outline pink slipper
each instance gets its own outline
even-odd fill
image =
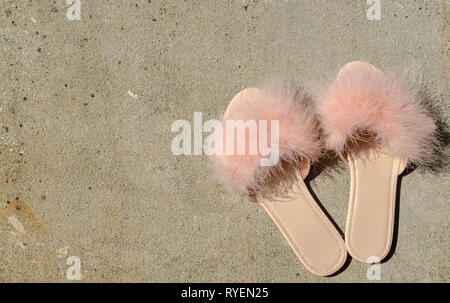
[[[345,240],[349,255],[362,262],[372,263],[381,261],[390,251],[393,236],[397,177],[405,168],[408,163],[423,164],[432,159],[435,141],[435,123],[420,101],[418,90],[396,79],[391,78],[369,63],[363,62],[350,62],[342,68],[333,82],[317,96],[317,108],[326,140],[326,146],[340,154],[349,166],[351,174],[351,186]]]
[[[318,123],[312,109],[296,91],[285,87],[270,87],[262,89],[254,88],[245,89],[236,95],[230,103],[222,121],[225,139],[221,148],[224,151],[227,144],[237,145],[237,138],[245,141],[246,155],[218,155],[212,156],[218,178],[228,189],[253,198],[266,210],[305,267],[313,273],[324,276],[331,275],[340,269],[345,262],[347,255],[344,242],[339,233],[311,196],[303,180],[309,172],[310,163],[319,158],[321,147],[318,132]],[[269,159],[260,152],[261,144],[260,139],[265,136],[259,128],[257,136],[252,137],[249,131],[240,135],[234,130],[236,137],[232,138],[230,133],[226,134],[226,121],[238,121],[255,121],[258,128],[265,123],[270,126],[266,142],[272,142],[274,125],[270,121],[278,121],[278,142],[272,143],[270,147],[277,147],[279,157],[270,167],[260,161]],[[258,153],[249,155],[250,147],[254,142],[258,147]]]

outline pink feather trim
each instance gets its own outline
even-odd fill
[[[233,100],[223,118],[222,122],[225,126],[225,120],[254,120],[279,121],[279,162],[273,166],[261,166],[261,154],[253,155],[227,155],[211,156],[213,167],[220,182],[229,190],[250,196],[264,195],[272,197],[282,195],[287,187],[280,184],[289,185],[296,180],[298,172],[311,162],[317,160],[321,152],[321,145],[318,132],[318,123],[311,104],[307,103],[303,94],[288,86],[279,86],[272,85],[259,89],[246,89],[240,92]],[[246,133],[247,146],[249,139]],[[224,146],[227,140],[225,135]]]
[[[388,149],[396,156],[407,159],[410,163],[425,164],[433,158],[433,153],[436,140],[436,125],[420,98],[419,90],[402,80],[389,77],[371,64],[363,62],[351,62],[342,68],[336,79],[327,87],[319,91],[317,95],[317,111],[324,131],[326,147],[340,153],[349,148],[361,138],[361,133],[374,135],[374,141]]]

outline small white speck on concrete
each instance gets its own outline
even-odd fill
[[[129,93],[127,94],[134,98],[138,98],[138,96],[130,90],[129,89],[127,93]]]
[[[25,229],[23,225],[17,218],[18,217],[13,216],[9,216],[8,219],[8,221],[18,232],[23,233],[25,232]]]

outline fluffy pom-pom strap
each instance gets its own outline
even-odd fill
[[[342,153],[357,146],[357,142],[368,141],[381,145],[395,155],[415,164],[425,164],[433,158],[433,153],[436,141],[436,126],[434,120],[428,112],[420,97],[419,89],[400,79],[388,76],[370,63],[362,62],[351,62],[342,68],[335,80],[326,87],[320,90],[316,96],[317,110],[324,133],[326,146],[338,153]]]
[[[281,195],[283,186],[279,184],[290,184],[296,179],[298,171],[303,172],[309,168],[309,163],[317,160],[321,151],[321,144],[318,133],[318,122],[311,105],[307,101],[305,96],[297,90],[287,85],[271,85],[260,88],[247,88],[240,92],[234,97],[222,119],[223,133],[223,152],[228,144],[232,145],[236,143],[236,136],[227,136],[227,121],[241,121],[250,125],[249,121],[253,121],[258,130],[256,136],[251,136],[248,130],[241,137],[233,130],[237,137],[245,141],[246,153],[242,154],[232,153],[212,156],[213,167],[220,182],[230,190],[249,196],[266,195]],[[266,136],[269,148],[278,148],[278,157],[272,165],[264,166],[261,161],[266,157],[261,151],[262,146],[260,138]],[[278,139],[276,143],[271,142],[272,135],[270,130],[274,124],[276,120],[278,131]],[[252,145],[257,147],[257,153],[249,154],[249,149]],[[268,134],[263,134],[264,128],[261,121],[266,121]]]

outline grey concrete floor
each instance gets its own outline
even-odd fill
[[[173,156],[170,147],[172,138],[171,123],[179,118],[192,121],[194,111],[202,112],[205,119],[218,119],[238,90],[272,77],[286,78],[308,88],[311,84],[331,76],[346,62],[360,59],[369,61],[383,69],[407,73],[428,89],[444,123],[449,121],[449,38],[450,0],[381,1],[381,21],[369,21],[365,15],[369,7],[365,0],[304,0],[156,1],[139,0],[127,1],[81,0],[81,21],[67,20],[65,1],[0,1],[0,281],[66,281],[67,257],[76,255],[81,261],[82,281],[219,282],[227,281],[310,282],[366,282],[367,265],[353,260],[341,274],[328,278],[313,276],[300,263],[266,213],[257,205],[226,191],[212,179],[206,156]],[[398,232],[395,251],[390,259],[381,265],[381,282],[449,281],[449,170],[445,165],[433,170],[417,169],[402,178]],[[311,187],[340,228],[344,231],[349,187],[349,173],[341,162],[337,167],[325,170],[310,182]]]

